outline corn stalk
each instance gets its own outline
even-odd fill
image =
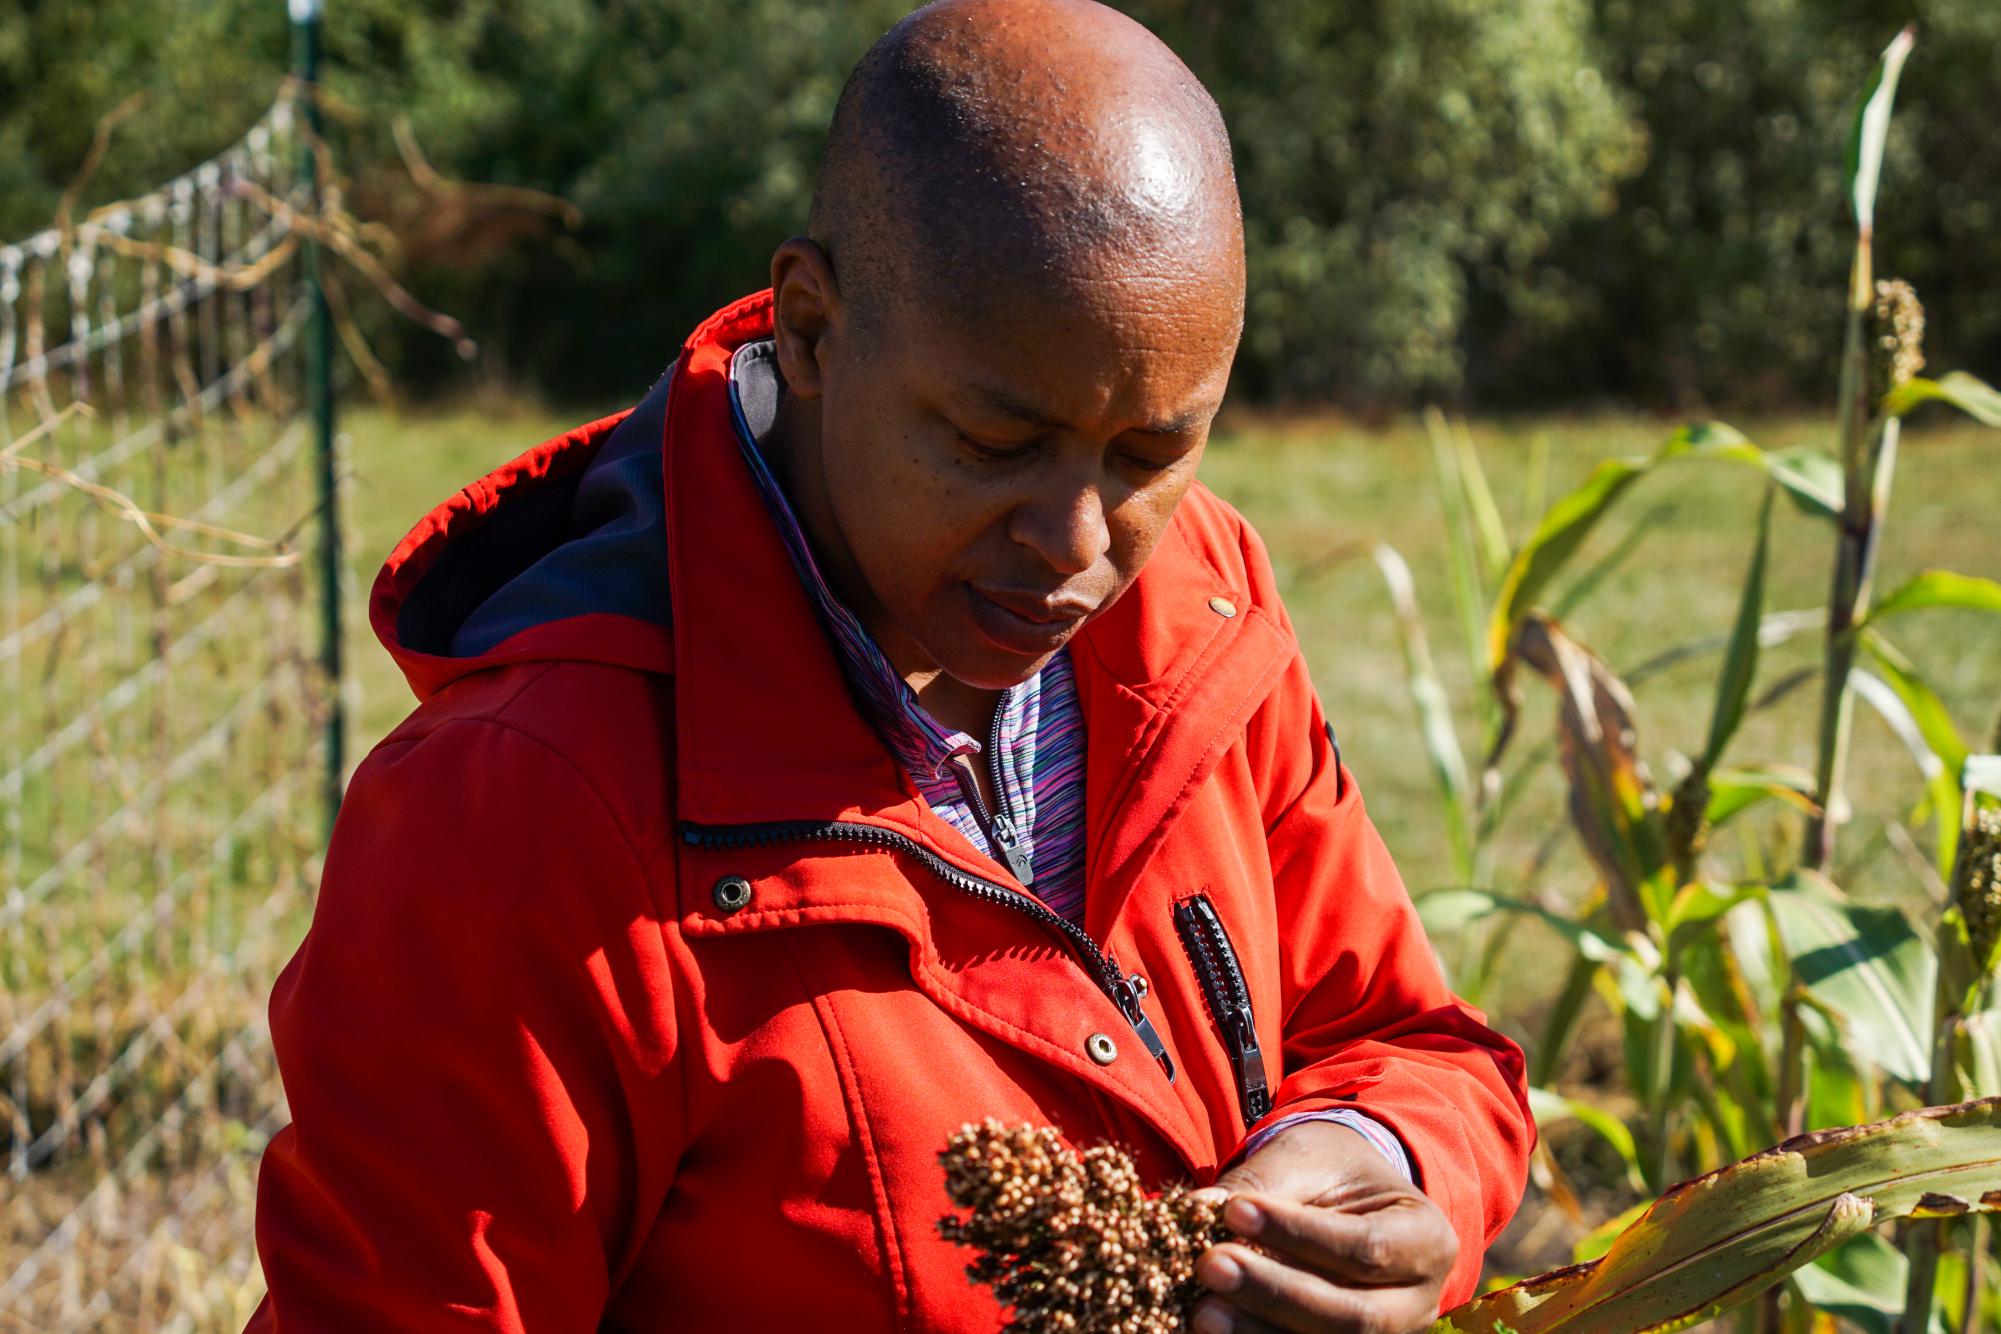
[[[1992,1082],[1993,1072],[1982,1072],[1980,1059],[1960,1060],[1991,1002],[2001,927],[2001,816],[1983,801],[1982,789],[1990,783],[2001,788],[2001,772],[1989,779],[1980,772],[1981,756],[1966,771],[1961,813],[1962,832],[1953,869],[1950,898],[1937,929],[1936,1029],[1926,1090],[1931,1101],[1942,1101],[1963,1086]],[[1907,1266],[1903,1329],[1924,1332],[1934,1305],[1938,1261],[1946,1239],[1946,1223],[1909,1226],[1903,1239]],[[1968,1325],[1977,1322],[1981,1261],[1985,1246],[1984,1230],[1977,1228],[1969,1251],[1965,1310]]]
[[[1855,627],[1866,612],[1883,517],[1895,464],[1898,418],[1877,414],[1866,332],[1876,297],[1873,269],[1873,217],[1884,144],[1898,79],[1915,38],[1907,26],[1884,51],[1875,86],[1858,113],[1850,145],[1849,183],[1858,234],[1851,267],[1840,372],[1838,432],[1844,491],[1829,609],[1816,779],[1820,813],[1810,822],[1805,852],[1810,868],[1825,871],[1832,857],[1853,714],[1850,674],[1856,653]]]

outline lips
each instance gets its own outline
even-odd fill
[[[1054,651],[1076,630],[1095,608],[1072,600],[1046,598],[1007,591],[983,589],[969,583],[964,585],[974,621],[985,636],[1000,648],[1019,654],[1033,656]]]

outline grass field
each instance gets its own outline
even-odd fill
[[[1226,419],[1202,465],[1203,480],[1244,511],[1266,539],[1326,708],[1378,823],[1415,893],[1442,885],[1450,874],[1428,769],[1417,739],[1387,597],[1369,550],[1378,540],[1396,545],[1415,571],[1436,659],[1466,723],[1461,733],[1471,753],[1474,689],[1446,587],[1443,530],[1426,439],[1414,421],[1369,431],[1329,419]],[[1627,669],[1670,645],[1729,629],[1746,564],[1761,482],[1743,468],[1677,464],[1637,487],[1573,566],[1580,570],[1646,531],[1565,622],[1616,668]],[[353,649],[361,690],[357,753],[402,717],[412,700],[367,629],[361,606],[380,559],[418,516],[467,480],[584,417],[499,404],[427,415],[358,410],[348,415]],[[1993,514],[2001,495],[2001,444],[1990,432],[1922,424],[1908,434],[1884,546],[1879,588],[1931,565],[2001,575],[2001,533]],[[1601,456],[1645,453],[1673,426],[1668,421],[1613,417],[1485,420],[1471,426],[1516,536],[1535,438],[1548,440],[1548,495],[1578,483]],[[2001,628],[1974,613],[1940,611],[1898,627],[1898,638],[1928,672],[1969,739],[1991,739],[2001,707]],[[1917,793],[1912,762],[1872,717],[1860,718],[1854,776],[1863,880],[1883,886],[1899,880],[1869,822]],[[1699,747],[1713,690],[1714,659],[1694,661],[1637,686],[1644,751],[1659,770],[1669,750]],[[1822,606],[1831,558],[1826,528],[1782,507],[1776,525],[1768,605],[1774,609]],[[1810,766],[1815,685],[1752,721],[1733,758]],[[1527,798],[1514,824],[1526,834],[1508,850],[1520,861],[1556,816],[1554,782]],[[1812,441],[1825,430],[1810,420],[1741,423],[1755,440],[1775,448]],[[1813,660],[1811,637],[1767,654],[1763,680]],[[1522,751],[1548,734],[1549,700],[1529,689]],[[1581,863],[1559,859],[1549,873],[1557,883],[1582,874]]]

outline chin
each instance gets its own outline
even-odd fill
[[[1002,690],[1018,685],[1034,676],[1056,654],[1054,649],[1029,657],[983,646],[968,651],[941,656],[936,659],[943,671],[966,686],[983,690]]]

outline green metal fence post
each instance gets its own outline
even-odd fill
[[[342,589],[342,558],[336,469],[333,396],[331,384],[332,325],[320,274],[321,256],[317,242],[310,236],[302,238],[302,264],[310,305],[304,348],[309,409],[315,435],[320,518],[318,548],[322,623],[321,657],[328,708],[325,753],[324,798],[329,831],[341,800],[345,760]],[[316,148],[322,138],[322,119],[317,96],[322,0],[288,0],[293,36],[298,112],[306,131],[301,137],[301,159],[315,218],[319,212],[320,194]]]

